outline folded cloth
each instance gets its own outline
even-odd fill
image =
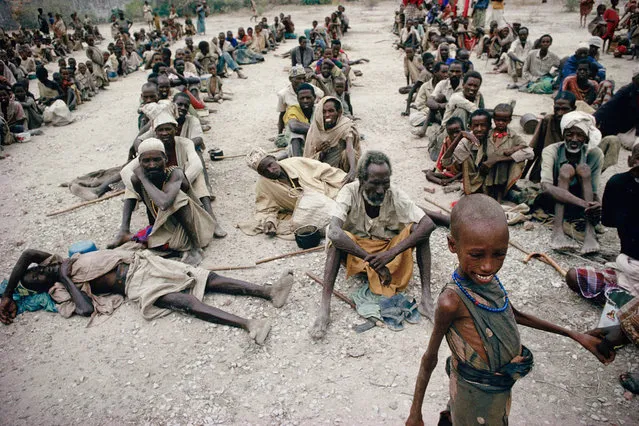
[[[479,370],[460,360],[456,360],[454,367],[463,379],[481,391],[488,393],[499,393],[507,391],[511,389],[517,380],[527,375],[532,369],[534,363],[532,353],[529,349],[522,345],[521,355],[515,360],[505,365],[497,371],[493,372],[486,370]],[[446,372],[450,377],[451,365],[451,357],[448,357],[446,364]]]
[[[383,321],[390,330],[397,331],[401,331],[404,327],[403,325],[404,321],[414,324],[418,322],[420,318],[420,314],[417,308],[417,303],[415,299],[410,302],[403,293],[396,294],[390,298],[372,293],[368,284],[363,284],[350,296],[356,305],[356,309],[359,315],[367,319],[372,318]]]
[[[36,311],[44,309],[45,311],[52,312],[57,312],[55,303],[48,293],[37,293],[27,289],[20,285],[18,285],[13,295],[13,299],[16,303],[17,307],[17,313],[20,314],[26,311]],[[8,284],[8,280],[4,279],[0,284],[0,293],[4,293]]]

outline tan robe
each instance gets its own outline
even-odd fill
[[[275,224],[278,234],[283,236],[292,234],[290,219],[298,200],[301,195],[288,186],[278,181],[260,176],[256,185],[255,215],[253,220],[239,224],[238,228],[247,235],[256,235],[263,232],[265,224],[269,222]],[[279,161],[279,164],[292,180],[297,180],[302,191],[313,191],[321,193],[329,198],[334,199],[341,188],[345,173],[341,170],[315,160],[301,157],[292,157]]]
[[[360,159],[361,151],[359,133],[355,127],[353,121],[341,114],[338,116],[336,126],[329,130],[325,130],[322,111],[326,101],[332,99],[342,103],[337,97],[326,96],[316,105],[315,109],[318,113],[314,114],[311,125],[307,134],[304,150],[304,157],[311,158],[324,162],[348,172],[350,171],[350,164],[347,157],[346,150],[346,144],[347,140],[351,140],[355,156],[355,163]],[[330,146],[326,148],[321,147],[326,143]]]

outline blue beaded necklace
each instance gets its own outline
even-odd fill
[[[476,306],[482,309],[492,312],[499,313],[505,311],[508,307],[509,303],[509,299],[506,291],[496,274],[494,277],[499,285],[504,294],[505,300],[504,305],[500,308],[496,308],[485,305],[477,301],[461,284],[458,280],[462,279],[455,270],[452,275],[453,280],[455,283],[468,299]]]

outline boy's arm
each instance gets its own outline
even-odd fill
[[[599,345],[603,342],[601,337],[575,332],[564,328],[536,317],[532,315],[520,312],[513,306],[513,310],[517,324],[548,332],[568,337],[577,342],[583,347],[589,351],[599,359],[599,361],[607,365],[614,360],[614,352],[604,355],[599,349]]]
[[[430,338],[428,347],[422,358],[416,382],[414,394],[409,416],[405,425],[423,425],[422,411],[422,407],[426,389],[432,373],[437,365],[439,348],[444,337],[453,322],[457,317],[460,300],[454,292],[450,290],[445,290],[438,299],[435,315],[434,329]]]

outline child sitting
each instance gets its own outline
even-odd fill
[[[445,138],[436,162],[435,168],[432,170],[424,170],[425,176],[427,180],[436,184],[443,186],[445,186],[459,179],[462,174],[456,171],[453,166],[445,167],[442,164],[442,158],[457,137],[465,130],[463,120],[459,117],[452,117],[445,123],[447,135]]]

